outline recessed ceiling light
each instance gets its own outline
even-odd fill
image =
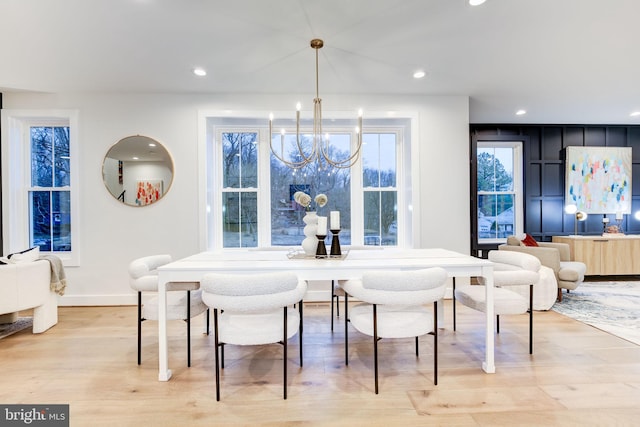
[[[420,79],[426,76],[426,72],[422,70],[419,70],[414,72],[413,77],[416,79]]]
[[[524,115],[526,114],[526,110],[522,109],[518,110],[517,110],[515,114],[518,115]]]
[[[633,117],[640,116],[640,111],[635,111],[631,113],[630,116]]]
[[[207,71],[202,68],[198,67],[193,69],[193,73],[197,76],[202,77],[207,75]]]
[[[482,4],[487,0],[469,0],[469,4],[472,6],[477,6]]]

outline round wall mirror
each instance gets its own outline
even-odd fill
[[[154,203],[160,199],[169,191],[173,178],[173,161],[168,151],[157,140],[144,136],[137,135],[123,138],[110,148],[105,157],[103,164],[103,181],[107,189],[113,197],[126,205],[133,206],[145,206]]]

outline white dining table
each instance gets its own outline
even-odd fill
[[[443,267],[448,273],[449,277],[484,277],[486,285],[485,359],[482,363],[482,369],[487,373],[495,373],[494,354],[494,344],[493,265],[490,261],[440,248],[424,249],[410,249],[386,248],[378,250],[356,249],[345,250],[341,258],[324,258],[320,259],[295,256],[285,250],[265,250],[247,249],[227,250],[216,252],[202,252],[170,263],[158,268],[159,319],[158,323],[159,361],[159,381],[168,381],[172,374],[169,365],[166,313],[167,282],[199,282],[204,275],[211,272],[236,274],[243,273],[261,273],[279,271],[290,271],[296,273],[300,280],[339,280],[360,278],[365,271],[388,269],[393,270],[413,270],[434,267]]]

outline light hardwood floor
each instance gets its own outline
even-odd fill
[[[484,349],[482,314],[458,305],[458,332],[452,332],[451,300],[445,301],[446,322],[440,332],[439,385],[433,386],[432,336],[422,337],[420,358],[416,359],[412,340],[381,340],[380,345],[380,395],[373,394],[372,340],[350,329],[350,366],[344,366],[344,328],[341,317],[331,334],[328,304],[305,304],[304,367],[299,368],[297,338],[290,340],[288,400],[282,400],[282,351],[279,345],[246,348],[227,346],[226,365],[221,377],[222,400],[216,403],[213,364],[213,336],[203,335],[203,317],[196,319],[193,328],[193,366],[187,369],[183,322],[170,322],[169,351],[173,377],[168,383],[157,381],[157,322],[143,323],[143,365],[136,365],[136,307],[61,307],[59,324],[42,335],[32,335],[30,329],[0,340],[1,379],[0,398],[1,403],[70,404],[71,426],[301,425],[388,426],[394,425],[493,426],[537,425],[616,426],[640,424],[640,347],[551,311],[535,313],[534,356],[527,354],[527,315],[501,317],[501,332],[496,339],[496,374],[485,374],[480,367]]]

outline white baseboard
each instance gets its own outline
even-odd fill
[[[114,306],[137,305],[137,294],[124,294],[120,295],[65,295],[59,298],[58,303],[59,306]]]

